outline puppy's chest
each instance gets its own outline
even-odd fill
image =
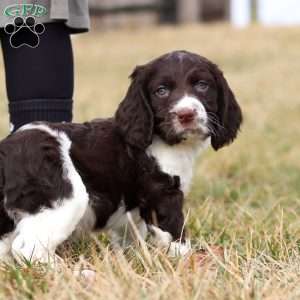
[[[154,140],[154,141],[147,151],[148,154],[154,156],[163,172],[167,173],[172,176],[176,175],[180,177],[181,188],[184,194],[188,193],[192,179],[193,175],[193,168],[197,152],[193,147],[191,147],[180,145],[170,146],[160,140]]]

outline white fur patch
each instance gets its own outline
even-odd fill
[[[20,130],[28,130],[35,129],[43,131],[56,138],[59,143],[63,168],[63,176],[71,182],[73,193],[69,198],[63,199],[58,199],[55,208],[51,209],[47,208],[36,214],[25,216],[18,224],[16,230],[17,235],[12,244],[12,253],[17,260],[24,258],[27,260],[38,260],[41,262],[47,262],[51,260],[57,246],[69,237],[86,211],[88,203],[88,194],[81,178],[74,166],[69,154],[71,142],[65,133],[54,130],[43,124],[29,124],[22,127]]]
[[[51,129],[50,127],[45,124],[38,124],[31,123],[24,125],[17,130],[17,131],[34,130],[39,130],[47,133],[51,136],[57,138],[59,134],[59,132],[58,130]],[[61,132],[60,134],[64,134],[65,136],[65,133]],[[71,143],[70,140],[67,138],[69,141],[69,142],[66,143]]]
[[[193,169],[197,156],[205,149],[209,146],[210,142],[210,138],[208,138],[204,141],[199,140],[195,136],[194,140],[190,140],[182,142],[182,143],[170,146],[157,136],[155,136],[152,143],[147,150],[148,154],[153,155],[156,159],[159,165],[164,172],[174,176],[175,175],[180,176],[181,186],[182,191],[187,194],[189,190],[193,176]]]

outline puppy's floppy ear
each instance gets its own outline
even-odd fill
[[[211,140],[212,147],[216,150],[226,145],[231,143],[236,137],[239,129],[242,122],[242,113],[239,105],[236,100],[234,95],[222,73],[218,67],[215,65],[213,65],[214,70],[213,72],[216,79],[218,90],[218,107],[217,116],[218,120],[212,124],[214,131]]]
[[[129,144],[144,150],[148,146],[152,143],[153,121],[153,113],[144,90],[145,72],[145,66],[137,66],[131,75],[131,83],[126,95],[122,102],[120,104],[115,116],[118,127],[124,137],[125,141]]]

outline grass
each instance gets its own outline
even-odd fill
[[[245,121],[239,138],[230,146],[216,153],[211,150],[204,154],[196,168],[194,184],[185,206],[189,212],[188,229],[194,244],[206,248],[215,245],[225,247],[224,263],[216,257],[201,267],[185,267],[183,260],[172,260],[150,248],[150,259],[142,249],[136,248],[123,254],[114,254],[107,248],[105,238],[94,237],[65,249],[66,265],[59,271],[55,272],[39,266],[17,267],[13,265],[2,266],[0,273],[0,299],[192,299],[300,299],[300,173],[299,76],[300,72],[299,41],[300,28],[266,29],[254,26],[242,31],[235,30],[223,23],[212,26],[167,27],[103,32],[94,32],[76,37],[74,43],[76,66],[75,121],[82,121],[112,115],[128,87],[128,76],[135,65],[144,63],[160,54],[175,49],[186,49],[200,53],[218,63],[223,70],[244,111]],[[89,263],[96,271],[96,282],[88,286],[72,276],[72,269]],[[3,71],[0,75],[0,95],[3,100],[0,104],[0,135],[5,137],[8,126]]]

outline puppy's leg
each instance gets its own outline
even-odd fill
[[[148,226],[150,234],[150,242],[157,247],[160,248],[166,249],[168,256],[173,257],[184,256],[188,254],[192,250],[190,240],[186,239],[185,235],[184,224],[185,226],[184,216],[182,211],[178,206],[177,209],[167,211],[163,210],[164,214],[163,218],[157,217],[156,213],[152,211],[153,217],[152,216],[153,224]],[[158,208],[158,212],[160,212],[159,207]]]
[[[109,222],[108,227],[107,233],[111,241],[111,243],[114,249],[123,249],[128,247],[136,242],[140,242],[145,240],[148,232],[146,222],[141,218],[139,209],[137,208],[127,212],[123,210],[121,216],[117,218],[115,222]],[[111,221],[114,219],[111,217]],[[121,207],[119,210],[123,208]]]
[[[87,209],[89,198],[84,183],[75,168],[69,154],[71,143],[67,136],[63,133],[55,134],[50,132],[59,144],[59,156],[56,155],[57,147],[51,148],[47,146],[45,151],[61,160],[53,162],[46,159],[42,167],[46,170],[51,170],[43,175],[43,180],[40,184],[37,177],[36,181],[39,183],[35,186],[30,184],[27,188],[30,192],[26,195],[24,187],[23,191],[14,203],[13,199],[8,199],[8,205],[12,211],[16,210],[18,223],[15,231],[16,237],[12,244],[12,255],[20,262],[24,259],[29,261],[52,262],[55,254],[56,247],[70,236],[75,229]],[[47,196],[50,200],[50,205],[46,206],[40,205],[42,198]],[[50,186],[48,194],[44,190],[43,182],[48,182]],[[39,205],[33,214],[29,204],[35,205],[37,201]],[[55,191],[55,199],[50,198]],[[21,203],[29,205],[24,206],[20,209]],[[34,174],[34,176],[39,176],[39,174]]]
[[[127,235],[126,240],[126,245],[129,245],[135,242],[140,243],[144,242],[146,238],[148,233],[148,229],[145,221],[141,218],[139,209],[134,209],[134,210],[127,212],[126,216],[128,221],[129,234]]]
[[[177,256],[184,256],[190,252],[191,248],[190,241],[185,239],[185,220],[182,207],[183,203],[183,194],[180,189],[174,188],[172,192],[170,191],[164,195],[162,194],[160,198],[156,203],[155,208],[149,209],[145,215],[152,225],[147,225],[150,233],[150,242],[156,246],[167,250],[168,255],[172,257]]]
[[[44,263],[52,263],[55,256],[55,251],[58,245],[60,244],[70,236],[75,229],[82,216],[87,204],[88,199],[84,189],[82,189],[81,195],[74,193],[74,196],[68,199],[64,199],[53,208],[44,209],[34,215],[28,215],[22,218],[17,225],[16,230],[16,237],[12,244],[12,255],[20,262],[24,259],[30,261],[38,261]]]

